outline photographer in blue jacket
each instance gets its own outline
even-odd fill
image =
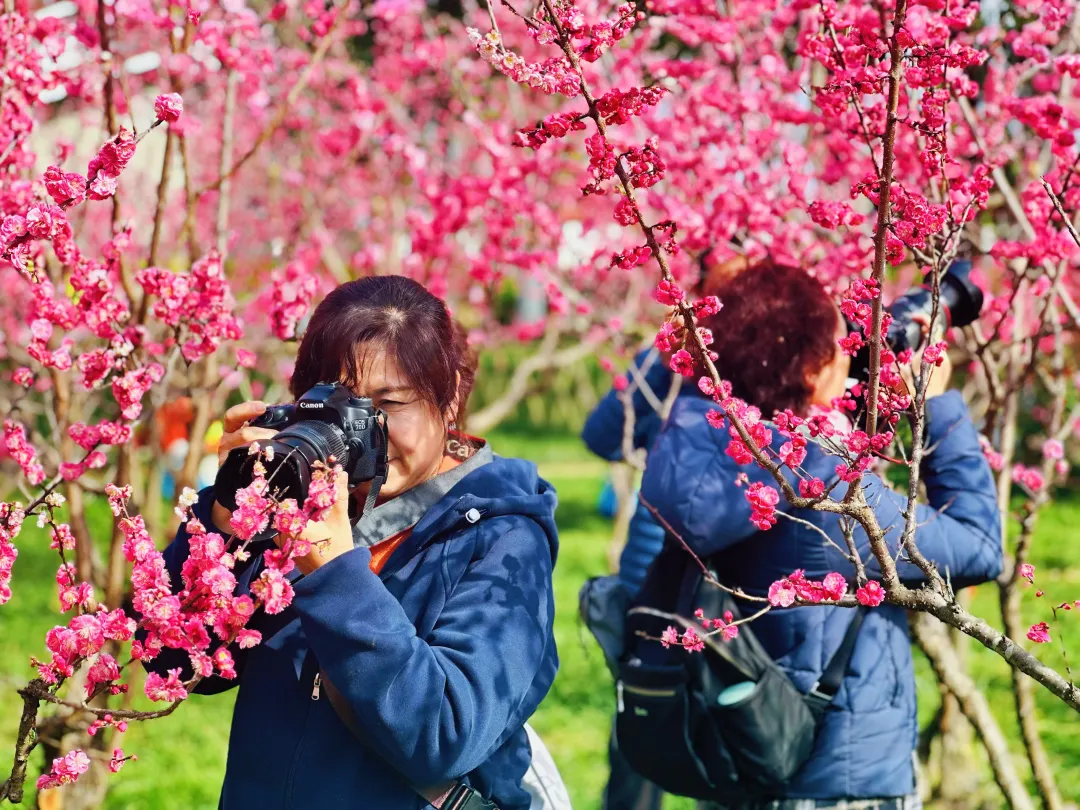
[[[315,309],[299,350],[290,389],[297,399],[319,383],[339,381],[386,414],[388,471],[374,508],[351,520],[349,500],[359,515],[371,482],[362,484],[340,500],[320,527],[323,539],[290,575],[296,597],[280,615],[257,614],[250,626],[262,633],[263,642],[250,649],[231,648],[239,677],[231,681],[215,675],[200,682],[196,691],[210,693],[238,687],[219,807],[234,810],[269,807],[291,810],[398,810],[433,806],[527,810],[532,799],[521,783],[532,759],[525,724],[551,686],[558,664],[553,631],[552,571],[556,556],[555,493],[529,462],[496,456],[485,442],[455,430],[472,385],[474,368],[462,334],[442,302],[414,281],[390,275],[348,282],[331,292]],[[267,406],[246,402],[227,411],[219,458],[275,434],[249,425]],[[230,515],[212,486],[201,493],[194,515],[228,536]],[[184,528],[164,553],[175,588],[190,549]],[[160,674],[179,666],[191,677],[187,653],[167,648],[147,666]],[[258,552],[245,570],[237,570],[238,593],[245,594],[262,567]]]
[[[723,583],[756,596],[767,596],[770,584],[801,568],[809,579],[820,580],[832,570],[854,579],[854,568],[840,549],[848,548],[837,515],[791,507],[781,500],[779,522],[766,532],[753,526],[745,488],[754,481],[771,482],[769,474],[755,465],[739,466],[729,453],[730,432],[711,427],[705,416],[716,404],[696,394],[679,397],[649,452],[641,494],[702,559],[709,560]],[[815,810],[864,807],[876,810],[913,810],[921,806],[916,791],[914,755],[917,735],[916,692],[906,612],[885,603],[865,615],[844,680],[818,728],[812,755],[778,797],[727,810]],[[786,408],[805,418],[843,394],[851,360],[836,345],[848,332],[837,307],[820,283],[801,270],[765,262],[737,275],[715,290],[724,310],[701,324],[714,332],[717,371],[731,384],[733,395],[759,408],[765,417]],[[947,360],[931,374],[926,394],[926,452],[921,471],[929,505],[917,505],[915,542],[956,589],[994,579],[1002,569],[1001,524],[993,479],[969,412],[958,392],[947,390],[950,370]],[[753,623],[754,634],[801,692],[808,693],[836,652],[856,612],[845,608],[822,606],[771,611]],[[901,578],[913,586],[924,580],[921,571],[898,551],[908,500],[873,474],[865,474],[862,485],[897,563]],[[836,481],[836,458],[811,441],[801,470],[830,484]],[[853,536],[870,578],[881,578],[865,532],[857,527]],[[840,482],[831,497],[842,499],[847,486]],[[786,439],[774,431],[775,451]]]

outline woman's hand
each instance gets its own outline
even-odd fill
[[[303,557],[296,558],[297,567],[305,574],[311,573],[325,563],[353,548],[351,525],[348,512],[349,494],[347,490],[347,475],[343,471],[336,478],[336,498],[334,506],[322,522],[309,524],[299,538],[309,541],[312,546],[311,552]],[[225,413],[223,421],[224,432],[218,446],[219,467],[224,463],[230,451],[237,448],[247,448],[254,442],[259,442],[273,437],[277,431],[264,428],[252,427],[248,423],[265,412],[267,405],[261,401],[239,403]],[[213,522],[220,532],[231,534],[231,511],[215,501],[212,511]],[[284,538],[279,534],[274,541],[280,546],[284,543]]]
[[[306,576],[331,560],[349,551],[354,548],[351,524],[348,509],[350,496],[347,487],[348,476],[342,471],[337,476],[335,482],[336,496],[334,505],[324,520],[318,523],[309,523],[299,538],[311,542],[311,552],[304,556],[294,558],[298,568]],[[283,545],[285,538],[279,534],[274,540],[279,546]]]
[[[922,314],[914,316],[913,320],[922,326],[923,334],[923,347],[913,354],[910,365],[901,367],[900,372],[911,396],[915,395],[917,378],[921,375],[923,358],[926,346],[929,345],[929,320]],[[940,358],[936,363],[936,367],[932,368],[926,385],[925,399],[929,399],[942,394],[947,390],[952,374],[952,366],[947,348],[940,353]],[[940,330],[936,336],[938,340],[942,339],[944,330]]]
[[[267,405],[259,401],[239,403],[227,410],[223,419],[224,432],[218,444],[218,452],[219,469],[231,450],[240,447],[247,447],[256,441],[260,441],[273,437],[278,431],[248,426],[248,422],[265,412]],[[218,530],[228,535],[233,533],[230,524],[231,512],[215,500],[212,510],[212,520]]]

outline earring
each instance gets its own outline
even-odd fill
[[[449,431],[454,432],[457,428],[456,421],[454,421],[450,423],[448,427]]]

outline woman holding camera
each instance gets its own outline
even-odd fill
[[[766,532],[755,529],[745,494],[748,483],[772,481],[757,465],[739,466],[729,453],[730,432],[711,428],[705,415],[716,406],[709,398],[680,395],[649,453],[641,494],[702,559],[709,559],[722,582],[756,596],[767,595],[770,584],[802,568],[807,578],[820,581],[832,570],[854,579],[853,567],[840,550],[847,547],[837,515],[780,505],[780,521]],[[865,614],[843,682],[818,728],[812,756],[779,795],[731,810],[810,810],[857,807],[872,810],[909,810],[920,806],[915,784],[916,690],[905,610],[885,604]],[[837,307],[820,283],[800,270],[765,261],[711,289],[723,302],[722,312],[701,324],[712,330],[719,374],[731,383],[733,395],[760,409],[765,418],[784,408],[804,417],[824,409],[844,393],[850,359],[837,348],[847,329]],[[947,391],[950,369],[947,360],[929,378],[926,406],[928,451],[921,470],[930,506],[917,506],[917,546],[957,588],[994,579],[1002,569],[1001,526],[992,476],[967,409],[958,392]],[[856,611],[837,607],[806,607],[771,611],[751,625],[759,641],[802,693],[810,692],[837,650]],[[918,584],[922,572],[897,552],[907,500],[869,473],[862,478],[867,499],[885,532],[903,580]],[[802,470],[831,484],[836,480],[837,459],[810,441]],[[853,535],[870,579],[880,578],[880,570],[861,527]],[[841,482],[831,496],[842,500],[846,486]],[[774,430],[775,450],[786,440]]]
[[[552,571],[556,555],[555,493],[529,462],[495,456],[486,443],[455,431],[470,391],[475,369],[462,333],[441,301],[409,279],[391,276],[354,280],[333,290],[314,311],[300,346],[290,387],[295,399],[320,382],[340,382],[387,414],[389,467],[376,507],[352,523],[349,500],[363,507],[370,481],[347,493],[344,474],[338,478],[338,500],[325,522],[308,527],[313,549],[290,576],[295,593],[291,606],[278,616],[257,615],[250,625],[262,633],[262,643],[248,650],[231,649],[239,676],[231,681],[215,675],[200,682],[196,691],[210,693],[238,686],[220,807],[229,808],[397,810],[431,805],[461,810],[529,808],[531,800],[521,781],[532,759],[525,723],[550,688],[558,664],[553,633]],[[228,410],[219,455],[271,437],[273,432],[247,425],[267,407],[251,401]],[[194,516],[228,536],[230,516],[209,487],[200,494]],[[170,579],[178,589],[189,539],[183,527],[165,553]],[[178,665],[191,677],[186,653],[166,648],[147,667],[161,674]],[[258,552],[245,571],[236,570],[238,593],[245,593],[262,566]]]

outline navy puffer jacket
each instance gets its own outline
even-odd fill
[[[641,493],[702,557],[712,557],[723,582],[764,596],[771,583],[800,568],[817,581],[835,570],[854,580],[853,567],[841,552],[817,532],[781,516],[773,528],[762,533],[751,524],[745,486],[735,486],[736,476],[743,471],[754,481],[769,482],[769,474],[755,466],[739,467],[725,451],[730,441],[728,431],[711,428],[704,416],[715,405],[699,397],[681,396],[648,455]],[[786,789],[790,798],[875,798],[908,795],[915,791],[913,759],[917,733],[915,684],[906,613],[898,607],[883,605],[870,611],[863,624],[844,683],[827,713],[810,759]],[[1001,527],[994,482],[966,406],[957,392],[950,392],[927,401],[927,453],[922,471],[930,506],[918,506],[916,543],[957,588],[994,579],[1002,570]],[[854,611],[835,607],[806,607],[770,612],[752,625],[758,639],[804,693],[816,682],[842,640]],[[892,491],[875,475],[864,476],[864,490],[894,554],[903,528],[906,497]],[[838,547],[847,548],[836,514],[787,508],[792,514],[819,527]],[[811,442],[803,468],[830,484],[838,460]],[[870,578],[881,576],[861,527],[854,535]],[[918,584],[922,572],[902,559],[898,567],[903,580]],[[775,449],[786,440],[773,430]],[[846,485],[840,484],[833,496],[842,499]]]

